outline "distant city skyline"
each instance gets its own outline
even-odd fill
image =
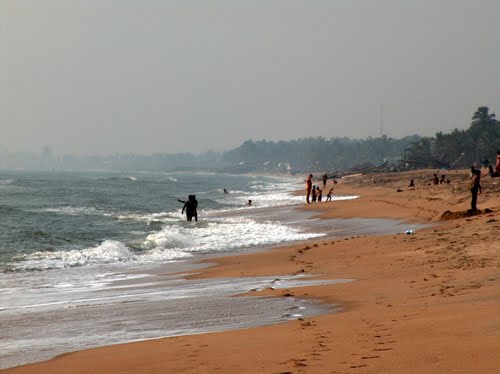
[[[228,0],[147,0],[140,2],[132,0],[0,0],[0,148],[12,152],[26,151],[39,152],[49,145],[56,154],[164,153],[222,151],[237,147],[247,139],[277,141],[319,136],[361,138],[380,136],[382,129],[381,108],[383,104],[383,134],[397,138],[415,134],[432,137],[436,132],[468,128],[473,114],[479,106],[488,106],[493,113],[500,111],[500,32],[498,28],[500,2],[492,0],[420,0],[362,0],[314,1],[280,0],[236,2]]]

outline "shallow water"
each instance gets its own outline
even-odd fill
[[[107,274],[101,274],[102,268],[95,274],[88,268],[87,281],[82,284],[72,284],[73,274],[48,274],[41,273],[36,285],[27,283],[19,285],[18,289],[11,291],[18,296],[10,299],[10,304],[1,310],[0,368],[4,368],[47,359],[61,353],[112,344],[163,337],[234,329],[278,323],[293,319],[321,314],[333,309],[334,307],[294,298],[229,297],[253,290],[262,290],[267,287],[280,288],[330,283],[335,281],[323,281],[294,276],[272,276],[268,277],[185,280],[181,275],[165,276],[155,274],[166,269],[137,269],[137,273],[131,269],[109,268]],[[59,284],[47,283],[47,278],[53,275],[66,281]],[[64,268],[52,272],[68,272]],[[180,264],[177,271],[185,266]]]

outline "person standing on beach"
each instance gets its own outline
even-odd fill
[[[316,191],[316,187],[314,184],[312,187],[312,202],[316,202],[317,196]]]
[[[489,161],[486,155],[485,157],[482,163],[483,163],[484,167],[487,168],[488,168],[489,165]]]
[[[438,174],[434,174],[433,178],[433,182],[435,185],[439,184],[439,179],[437,175]]]
[[[323,188],[327,187],[326,186],[327,181],[328,177],[327,173],[325,173],[322,178],[323,182]]]
[[[326,202],[328,202],[332,200],[332,196],[331,196],[333,191],[333,187],[331,187],[328,193],[326,198]]]
[[[473,212],[477,211],[477,205],[476,207],[477,199],[477,195],[482,192],[480,182],[480,177],[481,171],[479,170],[475,170],[473,175],[471,178],[471,196],[472,194],[471,201],[471,211]]]
[[[496,163],[495,174],[500,174],[500,150],[497,150],[496,155]]]
[[[312,178],[313,178],[312,174],[309,174],[308,178],[306,180],[306,200],[307,204],[310,204],[310,198],[312,187]]]
[[[317,201],[320,202],[322,201],[322,191],[319,187],[318,185],[316,188]]]

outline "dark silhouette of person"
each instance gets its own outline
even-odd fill
[[[317,201],[320,202],[322,201],[322,191],[319,187],[318,185],[316,188]]]
[[[439,184],[447,183],[446,182],[445,175],[441,175],[441,179],[439,180]]]
[[[196,223],[198,220],[197,212],[198,202],[196,198],[196,195],[192,195],[192,200],[194,209],[193,212],[193,218],[194,216]]]
[[[485,168],[488,168],[489,162],[488,158],[485,156],[485,157],[482,163],[483,163],[483,164]]]
[[[323,188],[327,187],[326,186],[327,181],[328,177],[328,176],[326,172],[322,177],[323,184]]]
[[[312,187],[312,202],[316,202],[317,198],[316,190],[316,186],[314,184]]]
[[[480,179],[481,171],[479,170],[475,170],[473,175],[471,178],[471,196],[472,194],[471,201],[471,211],[473,212],[477,211],[477,205],[476,207],[477,199],[477,195],[482,192],[481,190]]]
[[[499,173],[495,173],[495,172],[492,165],[489,165],[488,168],[488,175],[491,175],[489,176],[493,178],[497,177],[500,177],[500,174]]]
[[[248,206],[252,205],[252,200],[249,199],[247,203]]]
[[[412,180],[411,178],[410,183],[408,187],[410,188],[414,188],[415,186],[413,178]]]
[[[310,198],[312,187],[312,178],[314,177],[310,173],[306,180],[306,201],[308,205],[310,202]]]
[[[331,196],[333,191],[333,187],[331,187],[328,193],[326,198],[326,202],[330,201],[332,200],[332,196]]]
[[[183,215],[185,210],[186,212],[187,221],[191,222],[194,217],[196,222],[197,222],[197,211],[198,203],[195,195],[189,195],[187,201],[183,201],[178,199],[179,202],[183,202],[184,204],[183,208],[182,209],[182,213]]]
[[[223,193],[228,193],[227,189],[225,187],[223,191],[225,192]]]
[[[496,162],[495,173],[500,175],[500,150],[497,150],[496,155]]]
[[[439,184],[439,179],[436,173],[435,175],[434,173],[433,182],[435,185]]]

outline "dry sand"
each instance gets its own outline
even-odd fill
[[[251,276],[266,274],[322,273],[325,278],[355,278],[355,282],[284,290],[266,290],[267,295],[309,297],[337,304],[343,308],[338,313],[271,326],[225,332],[163,339],[108,347],[67,354],[46,362],[9,369],[6,373],[340,373],[500,373],[500,183],[500,179],[482,178],[483,194],[479,196],[478,207],[492,209],[489,213],[443,221],[439,217],[446,211],[465,211],[469,206],[468,171],[448,171],[449,185],[428,185],[434,170],[419,171],[361,176],[343,179],[335,187],[335,194],[355,194],[362,197],[354,201],[344,201],[308,205],[303,208],[317,210],[320,217],[377,217],[406,219],[413,222],[432,222],[434,226],[412,234],[349,238],[341,240],[321,240],[260,253],[215,259],[219,266],[209,268],[197,277]],[[407,188],[410,179],[415,179],[416,187],[413,191]]]

